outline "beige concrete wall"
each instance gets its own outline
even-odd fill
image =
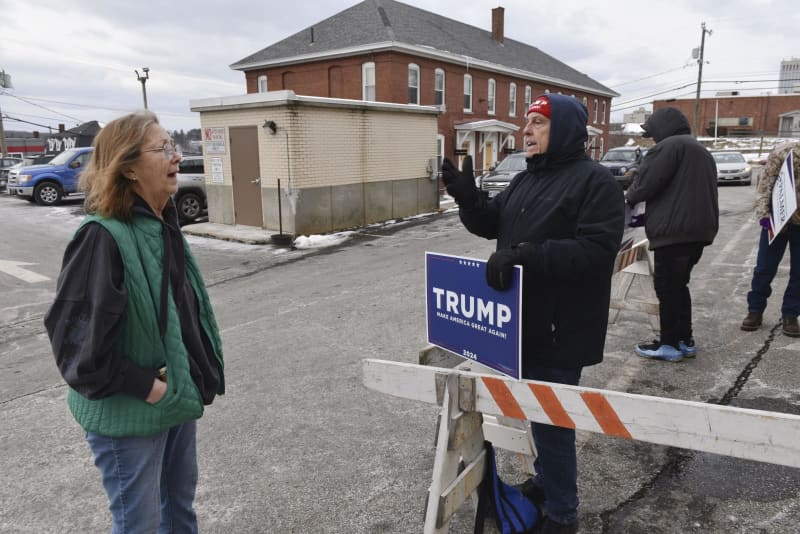
[[[367,110],[308,109],[294,116],[290,139],[293,185],[302,188],[418,178],[426,175],[427,159],[436,156],[436,142],[437,130],[435,116]]]
[[[225,154],[205,154],[206,182],[209,199],[209,221],[230,224],[233,220],[233,197],[228,127],[257,125],[264,227],[278,230],[277,185],[281,181],[284,232],[303,233],[321,233],[414,214],[435,209],[437,200],[436,183],[428,179],[427,162],[436,155],[437,115],[390,110],[366,109],[351,106],[333,107],[305,105],[292,102],[285,105],[201,112],[201,128],[225,127]],[[211,160],[215,156],[223,159],[223,184],[211,184]],[[262,127],[265,120],[273,120],[277,126],[276,134]]]

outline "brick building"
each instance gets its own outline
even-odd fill
[[[700,99],[699,136],[715,136],[715,127],[717,136],[757,136],[800,137],[800,94],[777,94],[756,96],[722,95]],[[695,98],[655,100],[652,107],[654,111],[664,107],[674,107],[680,109],[689,120],[690,124],[694,124]]]
[[[504,37],[504,7],[493,8],[491,14],[491,32],[392,0],[366,0],[234,63],[231,68],[245,72],[247,93],[289,90],[301,95],[438,107],[442,112],[438,118],[437,151],[438,157],[471,154],[477,169],[486,168],[521,144],[525,110],[534,97],[542,93],[555,92],[574,96],[585,104],[589,111],[590,154],[597,159],[601,156],[608,139],[610,101],[617,93],[531,45]]]

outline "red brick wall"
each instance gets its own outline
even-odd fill
[[[522,148],[522,129],[524,125],[524,101],[526,84],[532,87],[532,99],[548,90],[569,95],[573,94],[580,100],[586,96],[589,115],[589,124],[604,130],[604,144],[608,147],[608,111],[611,103],[610,98],[520,79],[486,71],[396,52],[383,52],[373,54],[311,62],[305,64],[254,70],[245,73],[248,93],[257,92],[257,76],[267,74],[269,91],[292,89],[296,94],[361,100],[362,96],[361,75],[362,63],[373,61],[376,67],[376,100],[385,102],[408,104],[408,63],[414,63],[420,67],[420,105],[434,105],[434,72],[438,67],[445,71],[445,111],[438,118],[438,130],[445,138],[445,157],[454,157],[456,135],[453,128],[455,124],[486,119],[495,119],[520,126],[515,135],[516,148]],[[463,112],[463,76],[468,73],[472,75],[473,94],[472,113]],[[493,78],[496,83],[495,115],[488,115],[488,78]],[[514,117],[509,116],[509,87],[512,82],[517,84],[516,113]],[[599,111],[598,122],[594,121],[594,99],[598,100]],[[601,115],[604,100],[607,108],[605,124]],[[482,168],[482,161],[475,161],[476,168]]]
[[[713,136],[713,124],[717,116],[721,119],[726,118],[753,117],[753,127],[737,129],[739,135],[768,136],[776,136],[779,128],[779,115],[787,112],[800,110],[800,95],[766,95],[762,96],[725,96],[701,98],[700,103],[700,136]],[[660,100],[654,101],[653,106],[654,111],[666,107],[675,107],[685,114],[690,124],[694,129],[695,99],[683,99],[681,100]]]

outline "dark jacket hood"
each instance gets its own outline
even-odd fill
[[[546,162],[554,163],[560,161],[574,159],[584,154],[588,136],[587,130],[588,112],[585,106],[575,98],[563,95],[550,93],[543,95],[549,100],[551,113],[550,136],[547,151],[542,155],[536,155],[528,160],[530,169],[532,163],[536,165]]]
[[[662,108],[654,112],[641,127],[644,129],[643,137],[652,137],[657,143],[666,138],[671,136],[678,135],[690,134],[691,130],[689,122],[685,115],[676,108],[669,107]]]

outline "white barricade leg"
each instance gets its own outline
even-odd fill
[[[613,324],[617,321],[620,310],[629,310],[647,314],[653,332],[660,332],[660,316],[658,300],[653,287],[652,277],[653,273],[653,263],[652,258],[647,248],[647,240],[636,244],[632,250],[621,252],[618,256],[614,274],[612,280],[612,289],[609,307],[609,323]],[[642,294],[640,298],[631,298],[629,294],[634,282],[638,280]]]
[[[424,534],[444,534],[448,532],[450,519],[471,494],[475,500],[477,490],[483,478],[486,465],[481,413],[474,411],[474,380],[460,380],[456,373],[437,376],[437,398],[441,398],[442,408],[437,426],[436,447],[431,485],[429,490],[423,530]]]
[[[616,274],[612,279],[612,285],[609,318],[609,323],[612,324],[616,323],[620,310],[623,309],[623,305],[629,292],[634,280],[634,274],[622,271]]]
[[[504,449],[515,453],[522,465],[525,472],[532,476],[534,472],[534,462],[536,455],[530,423],[507,417],[488,415],[483,414],[483,432],[486,440],[491,441],[495,449]],[[494,371],[473,363],[433,345],[429,345],[420,351],[419,358],[419,364],[443,367],[452,367],[459,370],[474,370],[487,373],[494,373]]]
[[[531,427],[529,422],[502,416],[493,416],[483,414],[483,429],[486,440],[491,442],[496,449],[500,448],[514,452],[522,464],[526,473],[531,476],[535,475],[534,462],[536,456]]]

